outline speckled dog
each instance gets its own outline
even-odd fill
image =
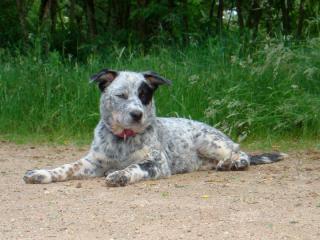
[[[173,174],[212,169],[221,170],[246,170],[250,164],[259,164],[275,162],[283,158],[285,154],[277,153],[250,156],[239,150],[239,146],[218,130],[203,123],[185,119],[175,118],[156,118],[153,94],[159,85],[171,84],[170,81],[153,72],[138,73],[125,71],[121,72],[106,69],[91,77],[92,81],[97,83],[102,93],[100,103],[101,119],[94,132],[94,139],[89,152],[85,157],[73,163],[64,165],[51,170],[28,170],[23,178],[26,183],[48,183],[88,177],[97,177],[106,176],[106,182],[108,186],[124,186],[145,179],[155,179],[169,176]]]

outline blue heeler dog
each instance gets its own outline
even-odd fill
[[[146,72],[140,73],[124,71],[116,71],[105,69],[91,77],[91,81],[96,82],[101,90],[100,111],[101,119],[94,131],[94,138],[89,153],[81,159],[73,163],[64,165],[50,170],[44,169],[27,171],[23,178],[26,183],[46,183],[91,177],[97,177],[106,176],[106,182],[108,186],[124,186],[145,179],[156,179],[169,176],[174,174],[213,169],[220,170],[243,170],[254,164],[272,163],[281,160],[286,155],[281,153],[270,153],[251,156],[240,150],[238,145],[217,129],[200,122],[179,118],[156,118],[153,94],[160,85],[172,84],[170,81],[153,72]]]

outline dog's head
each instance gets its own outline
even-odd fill
[[[166,84],[171,84],[171,81],[166,79],[151,71],[139,73],[135,72],[119,71],[104,69],[91,77],[91,81],[97,83],[101,92],[102,92],[100,103],[100,111],[101,117],[104,122],[115,135],[122,137],[124,137],[137,134],[142,132],[151,124],[155,117],[155,108],[153,99],[153,95],[158,86]]]

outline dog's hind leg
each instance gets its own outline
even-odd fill
[[[212,163],[216,163],[216,170],[224,171],[229,170],[243,170],[247,169],[250,165],[254,165],[271,163],[279,161],[285,158],[288,154],[280,153],[266,153],[255,155],[249,155],[239,149],[239,145],[235,143],[222,133],[215,129],[211,128],[206,128],[208,129],[203,129],[194,136],[194,141],[197,148],[198,154],[206,159],[210,159]]]
[[[249,156],[245,153],[239,150],[239,145],[235,143],[222,133],[216,129],[210,128],[204,128],[199,133],[195,134],[194,141],[196,145],[199,156],[207,159],[211,159],[216,164],[215,168],[218,170],[244,170],[248,168],[250,164]]]
[[[77,179],[89,177],[96,177],[103,176],[105,170],[100,161],[94,158],[93,154],[88,154],[87,156],[75,162],[70,164],[66,164],[56,168],[50,170],[44,169],[40,169],[28,170],[25,174],[23,178],[26,183],[37,184],[65,181],[73,179]]]

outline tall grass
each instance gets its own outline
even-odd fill
[[[159,116],[179,116],[204,121],[221,129],[241,141],[249,136],[254,137],[272,134],[277,135],[320,136],[320,39],[313,39],[304,44],[287,46],[282,43],[265,42],[259,47],[249,52],[239,44],[221,44],[212,40],[202,46],[191,46],[185,49],[163,48],[155,48],[146,53],[137,50],[114,47],[107,54],[91,54],[85,62],[78,62],[69,57],[62,57],[54,51],[44,60],[36,50],[25,55],[19,54],[10,54],[4,50],[0,50],[0,134],[6,138],[13,136],[46,136],[48,140],[58,141],[68,139],[89,139],[93,129],[99,118],[98,108],[99,90],[88,82],[89,76],[104,67],[137,71],[152,69],[173,80],[173,87],[163,87],[157,91],[156,98]]]

